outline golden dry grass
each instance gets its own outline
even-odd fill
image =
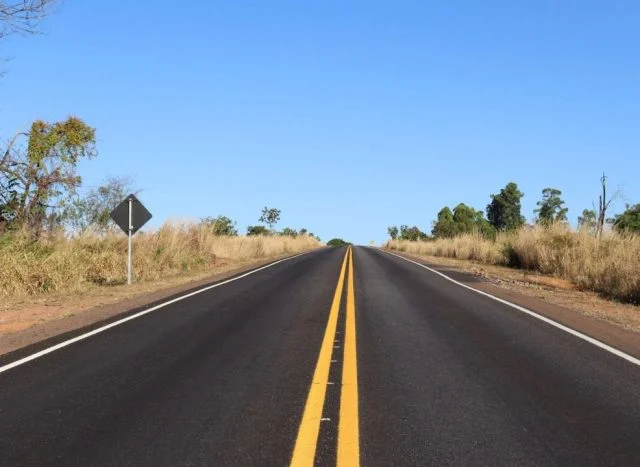
[[[516,232],[499,234],[495,242],[476,234],[467,234],[452,238],[418,242],[400,241],[390,241],[386,244],[387,248],[413,254],[446,257],[499,265],[504,265],[531,270],[568,280],[581,289],[595,291],[609,297],[636,304],[640,303],[640,236],[624,235],[609,233],[599,240],[585,232],[575,232],[565,226],[559,224],[554,226],[520,230]]]
[[[34,242],[19,234],[0,239],[0,297],[16,297],[63,291],[76,292],[95,285],[116,285],[126,282],[127,240],[122,233],[101,236],[88,233],[73,239],[58,236]],[[205,271],[227,263],[263,259],[310,250],[322,246],[316,239],[308,236],[289,237],[279,236],[226,237],[216,236],[205,226],[189,224],[166,224],[157,230],[136,235],[133,242],[134,260],[134,276],[136,281],[150,281],[191,272]]]

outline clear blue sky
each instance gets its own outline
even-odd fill
[[[440,207],[463,202],[484,210],[491,194],[513,180],[524,190],[523,213],[530,219],[543,187],[561,188],[572,220],[597,197],[599,176],[606,170],[612,188],[621,187],[625,196],[615,205],[618,212],[626,202],[640,202],[640,3],[633,1],[439,1],[323,1],[131,2],[65,0],[58,13],[46,21],[44,36],[14,37],[1,43],[0,55],[11,58],[7,75],[0,79],[0,135],[4,138],[38,118],[57,121],[73,113],[97,128],[99,157],[81,166],[86,186],[96,185],[107,175],[132,175],[156,221],[224,214],[236,219],[241,229],[256,222],[263,205],[281,208],[281,226],[306,227],[327,240],[335,235],[359,243],[384,240],[389,224],[416,224],[427,230]]]

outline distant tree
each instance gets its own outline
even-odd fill
[[[391,226],[387,228],[387,230],[388,234],[392,240],[396,240],[398,236],[399,232],[397,227],[395,226]]]
[[[260,225],[255,225],[253,226],[248,226],[247,229],[247,236],[266,235],[270,235],[271,233],[272,232],[265,227]]]
[[[456,234],[474,232],[478,218],[482,218],[482,214],[477,212],[475,209],[463,203],[459,203],[453,210],[453,221],[455,226]]]
[[[276,225],[280,218],[281,210],[274,208],[270,208],[264,207],[261,215],[258,221],[269,226],[269,230],[273,231],[273,227]]]
[[[327,244],[328,246],[339,247],[345,246],[351,244],[339,238],[334,238],[327,242]]]
[[[427,235],[423,232],[416,226],[410,227],[406,225],[401,225],[400,230],[399,236],[398,238],[402,240],[415,241],[427,239]]]
[[[83,231],[90,227],[98,231],[105,232],[110,229],[113,224],[110,219],[110,214],[113,209],[130,194],[134,192],[131,179],[127,177],[115,177],[111,176],[106,178],[103,184],[90,190],[85,197],[78,197],[69,203],[64,207],[60,216],[60,221],[65,223],[73,229],[79,231]]]
[[[510,230],[514,230],[524,225],[525,220],[521,213],[521,199],[524,195],[518,188],[516,183],[510,182],[497,195],[491,194],[491,201],[487,206],[487,218],[490,224],[498,231]]]
[[[624,212],[615,216],[613,222],[614,229],[619,232],[625,232],[640,233],[640,203],[633,205],[626,205],[626,208]]]
[[[433,224],[432,229],[432,235],[437,238],[448,238],[452,237],[456,235],[456,231],[453,217],[453,213],[449,207],[446,206],[438,212],[437,219]]]
[[[237,236],[238,234],[236,227],[236,222],[226,216],[219,215],[216,217],[205,217],[200,220],[201,225],[204,225],[211,229],[212,233],[217,236]]]
[[[593,234],[595,233],[596,223],[596,217],[597,215],[595,209],[584,209],[581,215],[577,218],[578,230],[585,230]]]
[[[495,238],[495,230],[484,217],[483,213],[461,202],[454,208],[453,212],[446,206],[439,211],[437,219],[433,224],[432,235],[437,238],[448,238],[465,233],[470,233],[477,232],[488,238]]]
[[[76,190],[82,181],[76,170],[78,162],[95,156],[95,129],[88,126],[80,118],[70,117],[62,122],[50,123],[38,120],[33,123],[28,133],[19,133],[11,140],[0,161],[0,178],[3,186],[10,184],[9,202],[3,201],[3,219],[27,227],[37,238],[47,222],[59,215],[61,210],[76,196]],[[21,140],[25,140],[25,144],[20,146]],[[3,198],[7,197],[6,189]]]
[[[490,238],[495,237],[495,230],[484,217],[483,212],[461,203],[455,207],[453,213],[453,222],[455,235],[459,235],[465,233],[479,233],[486,237]]]
[[[294,229],[287,227],[283,229],[281,233],[282,236],[287,236],[292,237],[294,238],[298,236],[298,232]]]
[[[537,214],[537,223],[544,225],[548,225],[558,222],[566,222],[568,209],[564,206],[564,202],[560,197],[562,193],[560,190],[553,188],[546,188],[542,190],[542,199],[537,202],[538,208],[533,211]]]
[[[302,228],[299,230],[299,234],[302,236],[306,235],[308,234],[308,230],[306,228]]]

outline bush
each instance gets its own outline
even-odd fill
[[[265,227],[261,225],[256,225],[254,226],[248,226],[247,231],[247,235],[250,236],[267,235],[271,235],[271,231],[269,230]]]
[[[339,247],[350,245],[351,244],[347,242],[342,239],[338,238],[334,238],[327,242],[327,244],[328,246]]]

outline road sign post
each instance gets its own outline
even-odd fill
[[[132,200],[133,199],[129,198],[128,203],[128,211],[129,215],[128,217],[129,221],[128,232],[128,251],[127,284],[131,286],[132,280],[132,228],[133,230],[132,221]]]
[[[128,250],[127,273],[127,284],[132,284],[132,236],[147,222],[151,219],[152,215],[132,193],[124,200],[111,212],[110,216],[113,220],[123,231],[128,237]]]

